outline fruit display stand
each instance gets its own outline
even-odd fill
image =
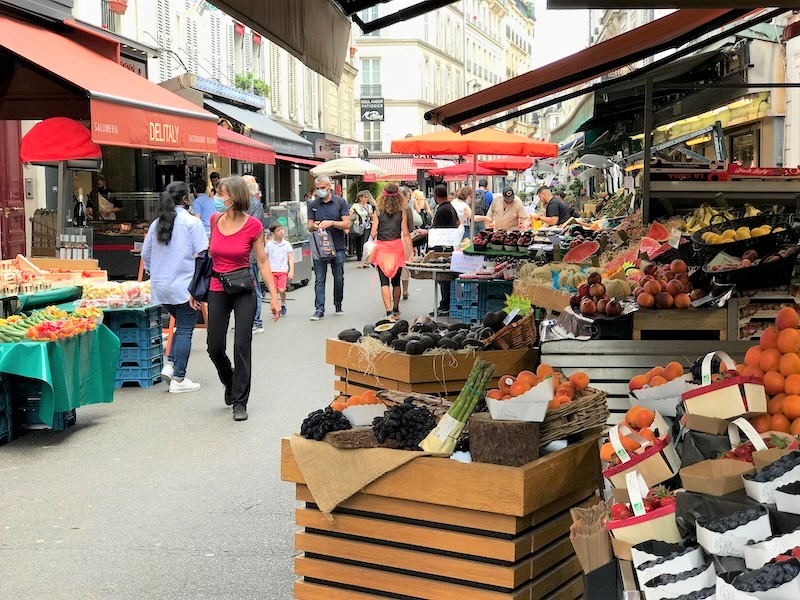
[[[304,529],[295,534],[295,547],[301,554],[295,558],[295,574],[302,578],[295,583],[295,599],[351,600],[390,597],[445,600],[540,600],[574,600],[583,594],[583,575],[569,538],[571,507],[591,505],[599,501],[599,457],[596,437],[589,437],[519,468],[477,463],[465,464],[443,458],[419,457],[374,481],[327,516],[317,508],[292,453],[289,439],[282,442],[281,479],[296,484],[296,499],[304,504],[296,510],[296,524]]]
[[[496,374],[515,373],[533,366],[536,362],[536,353],[531,349],[497,350],[474,352],[413,355],[389,351],[378,354],[370,360],[363,353],[359,345],[329,338],[326,343],[326,362],[334,366],[335,381],[334,389],[341,394],[349,396],[360,395],[369,390],[377,391],[384,390],[433,394],[455,398],[462,389],[471,370],[476,356],[480,356],[495,365]],[[491,386],[497,382],[496,378],[491,381]]]
[[[737,323],[736,302],[730,302],[726,308],[711,309],[667,310],[652,309],[636,311],[633,316],[633,340],[642,340],[649,332],[661,332],[665,331],[676,332],[675,337],[682,337],[677,332],[686,331],[700,331],[707,332],[712,337],[721,341],[738,338],[737,332]]]

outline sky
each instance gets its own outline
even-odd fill
[[[536,20],[532,56],[533,68],[548,64],[583,49],[588,45],[589,31],[589,10],[547,10],[547,0],[535,0]]]

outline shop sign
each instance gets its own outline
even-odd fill
[[[147,60],[134,55],[128,54],[121,52],[120,57],[120,65],[133,72],[147,79],[148,77],[147,64]]]
[[[356,144],[340,144],[339,155],[341,157],[359,157],[359,146]]]
[[[360,101],[361,121],[365,122],[384,121],[385,114],[384,103],[384,98],[362,98]]]

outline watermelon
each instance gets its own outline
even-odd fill
[[[642,237],[640,244],[639,252],[643,252],[647,253],[648,258],[651,258],[657,254],[661,247],[661,244],[656,240],[652,238],[648,237]]]
[[[660,242],[666,242],[669,238],[669,233],[667,229],[661,224],[657,222],[653,222],[650,226],[646,235],[646,237],[652,238],[654,240]]]
[[[598,252],[600,248],[600,244],[595,241],[585,241],[570,249],[563,257],[563,262],[567,262],[578,263],[586,261],[590,257]]]
[[[635,264],[638,264],[639,253],[637,249],[635,248],[618,255],[606,265],[606,269],[609,273],[613,273],[623,266],[623,264],[627,262]]]

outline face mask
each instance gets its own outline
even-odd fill
[[[321,198],[322,199],[326,198],[328,194],[328,190],[323,188],[324,189],[317,189],[316,191],[317,197]]]
[[[214,200],[214,205],[217,212],[223,212],[225,211],[229,208],[223,204],[225,203],[222,200],[215,197]]]

